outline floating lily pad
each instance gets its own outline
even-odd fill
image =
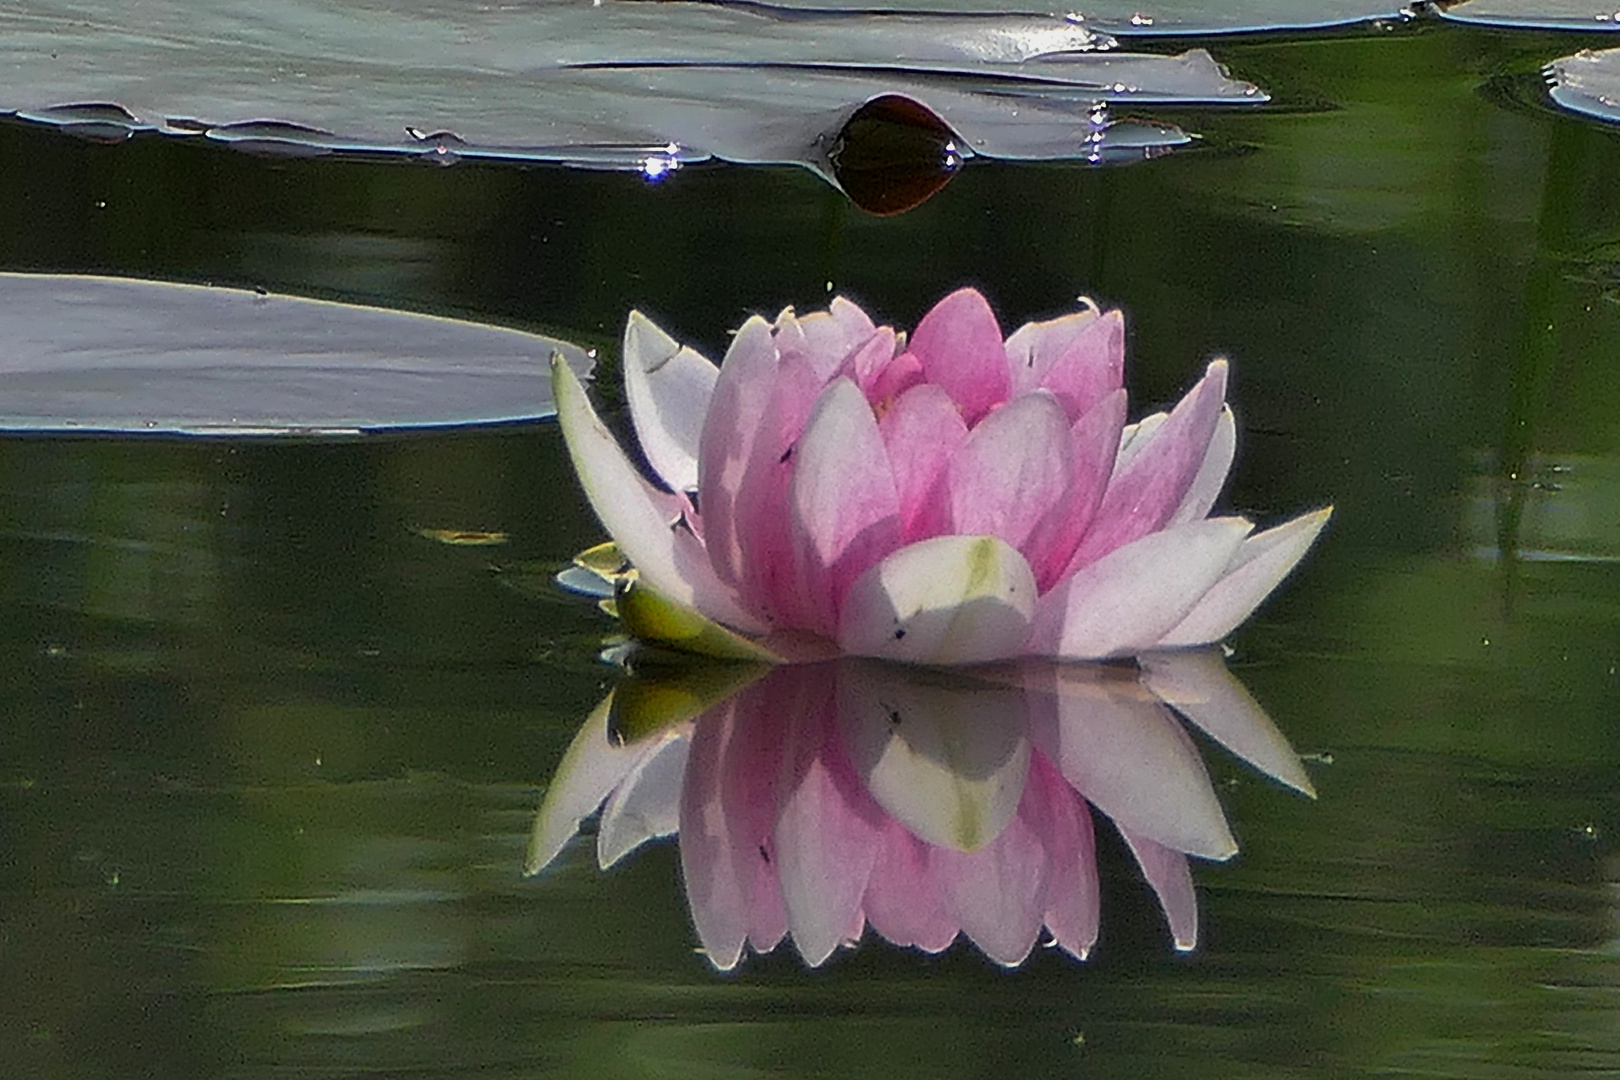
[[[1549,94],[1558,106],[1612,123],[1620,123],[1620,48],[1599,51],[1585,50],[1551,62],[1543,71],[1549,83]]]
[[[1375,0],[1159,0],[1100,0],[1072,5],[1073,18],[1096,31],[1124,35],[1196,35],[1267,31],[1319,29],[1374,21],[1401,20],[1411,17],[1410,9],[1398,3],[1379,3]],[[878,6],[889,11],[975,13],[999,10],[1020,10],[1037,14],[1054,8],[1027,1],[999,4],[986,0],[884,0],[880,6],[865,0],[781,0],[782,7],[809,10],[869,10]]]
[[[1620,30],[1620,0],[1466,0],[1442,11],[1446,18],[1469,23],[1537,29]]]
[[[229,289],[80,276],[0,274],[0,430],[235,435],[275,434],[346,435],[370,430],[508,422],[552,414],[548,357],[559,351],[579,373],[591,368],[591,357],[579,347],[535,334],[435,317]]]
[[[1168,57],[1113,50],[1114,40],[1084,22],[1051,15],[962,15],[972,7],[951,0],[940,14],[788,10],[763,6],[623,0],[444,6],[419,0],[277,0],[248,7],[222,0],[153,0],[133,6],[42,0],[23,9],[0,9],[0,111],[104,141],[143,131],[207,138],[262,153],[384,152],[448,163],[471,155],[642,170],[655,177],[705,156],[740,162],[797,162],[831,174],[827,153],[854,112],[881,95],[904,95],[941,117],[957,134],[959,152],[1000,157],[1111,160],[1098,146],[1121,141],[1130,159],[1144,131],[1100,134],[1087,113],[1091,103],[1251,104],[1266,100],[1257,87],[1228,78],[1202,50]],[[1159,148],[1184,144],[1186,135],[1169,128]]]

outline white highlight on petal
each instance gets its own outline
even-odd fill
[[[1332,507],[1327,507],[1248,538],[1236,552],[1224,574],[1175,626],[1160,637],[1156,644],[1167,647],[1207,644],[1225,637],[1249,616],[1304,556],[1331,516]]]
[[[688,491],[697,488],[699,447],[703,425],[718,376],[718,367],[699,353],[682,345],[638,311],[632,311],[627,322],[621,355],[627,398],[642,451],[659,476],[673,491]]]
[[[1035,578],[1019,551],[996,537],[952,535],[920,541],[895,551],[854,581],[844,600],[838,638],[844,652],[912,663],[961,664],[993,661],[1019,655],[1028,637],[1030,617],[1035,605]]]

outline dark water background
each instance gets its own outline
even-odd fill
[[[1102,938],[1086,965],[1046,951],[1009,974],[963,943],[934,959],[872,941],[812,972],[788,949],[719,977],[696,952],[672,845],[655,846],[604,876],[583,843],[536,880],[519,874],[540,787],[613,673],[593,659],[608,624],[589,604],[516,591],[491,566],[562,559],[600,538],[551,425],[332,444],[10,439],[0,452],[0,1073],[28,1077],[242,1076],[1548,1076],[1620,1074],[1620,133],[1543,110],[1535,70],[1586,40],[1433,28],[1372,36],[1218,41],[1217,57],[1276,96],[1267,112],[1175,114],[1207,139],[1200,149],[1124,169],[973,163],[920,209],[874,219],[804,170],[697,166],[663,181],[551,169],[269,160],[154,138],[107,148],[20,126],[0,127],[0,268],[84,271],[245,285],[480,317],[611,348],[632,305],[716,355],[747,312],[823,303],[830,284],[901,326],[964,281],[985,289],[1008,327],[1062,310],[1081,292],[1127,309],[1135,407],[1170,401],[1216,352],[1231,356],[1242,443],[1227,503],[1266,522],[1331,500],[1337,516],[1308,564],[1234,641],[1233,667],[1310,762],[1319,802],[1292,797],[1215,751],[1208,757],[1243,852],[1229,864],[1196,866],[1204,937],[1196,954],[1174,954],[1150,893],[1104,827]],[[504,530],[502,547],[444,546],[418,528]]]

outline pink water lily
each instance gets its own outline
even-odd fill
[[[1227,364],[1217,359],[1174,409],[1127,425],[1122,315],[1088,306],[1054,320],[1027,324],[1005,339],[986,299],[970,288],[940,300],[909,336],[875,325],[856,304],[838,297],[825,312],[746,321],[718,367],[635,312],[628,319],[623,354],[627,395],[640,450],[666,491],[642,475],[595,414],[571,370],[552,364],[560,424],[588,499],[647,590],[753,641],[778,660],[796,654],[782,643],[811,636],[838,652],[929,664],[975,663],[1031,655],[1084,660],[1220,640],[1250,614],[1302,557],[1330,515],[1322,509],[1258,534],[1244,517],[1209,517],[1233,459],[1237,429],[1225,399]]]

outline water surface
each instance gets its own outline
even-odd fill
[[[1099,826],[1104,924],[1089,962],[1041,949],[1020,971],[1002,971],[964,943],[931,958],[871,940],[813,972],[785,948],[721,977],[697,952],[670,843],[599,874],[587,836],[539,878],[521,877],[524,843],[546,779],[613,673],[594,657],[611,624],[586,601],[511,587],[516,566],[559,562],[600,538],[551,425],[320,444],[24,438],[0,442],[0,1046],[0,1061],[16,1076],[1243,1076],[1547,1076],[1620,1071],[1620,474],[1620,134],[1543,109],[1534,71],[1583,39],[1430,27],[1364,38],[1226,40],[1216,55],[1276,98],[1264,113],[1177,115],[1203,146],[1125,169],[972,163],[916,211],[875,219],[803,169],[699,166],[652,185],[634,176],[463,163],[450,169],[331,160],[277,161],[149,138],[109,148],[22,126],[0,126],[0,266],[218,282],[472,316],[611,347],[632,305],[716,356],[747,312],[816,307],[836,289],[903,326],[961,282],[983,287],[1009,328],[1089,295],[1127,309],[1133,402],[1172,401],[1215,353],[1231,356],[1241,450],[1227,504],[1267,522],[1331,500],[1335,521],[1305,566],[1233,641],[1233,668],[1309,761],[1317,802],[1291,795],[1205,744],[1241,852],[1230,864],[1197,864],[1202,943],[1179,956],[1124,846]],[[506,533],[504,545],[443,544],[433,528]]]

